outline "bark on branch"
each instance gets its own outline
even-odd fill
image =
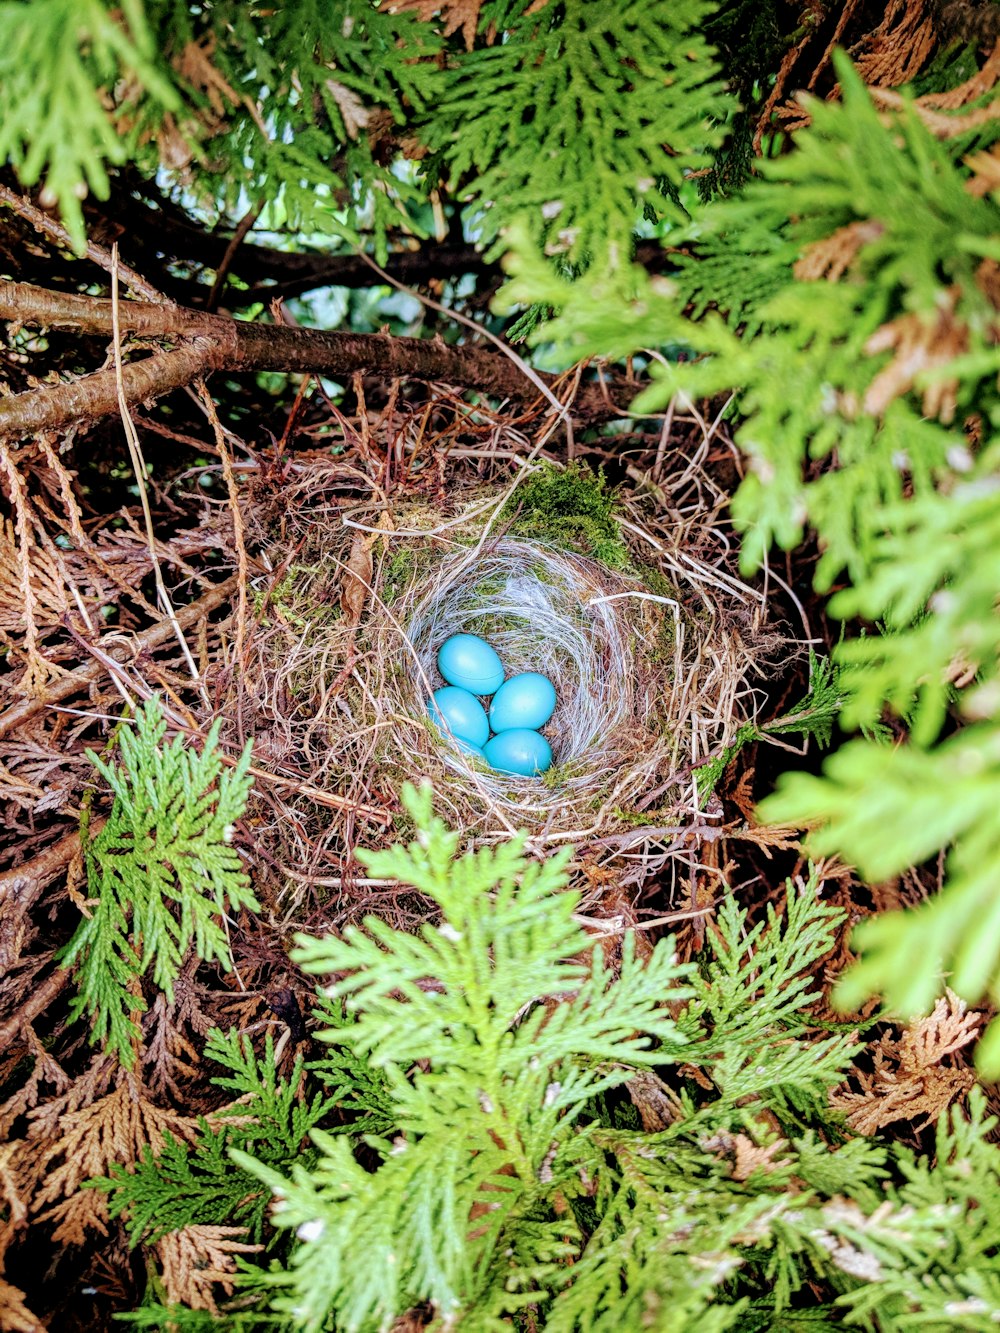
[[[526,405],[538,400],[538,390],[513,361],[490,349],[473,344],[451,346],[436,338],[427,340],[372,334],[333,332],[245,322],[192,309],[125,300],[118,305],[121,333],[171,341],[173,348],[124,366],[125,395],[129,405],[150,400],[209,371],[315,373],[345,380],[359,370],[389,380],[407,378],[443,383]],[[114,414],[118,407],[114,373],[103,370],[71,384],[47,387],[0,399],[0,437],[21,436]],[[0,283],[0,320],[92,334],[112,334],[112,304],[110,300],[50,291],[27,283]],[[573,416],[593,422],[625,413],[638,386],[622,379],[580,386],[573,403]]]

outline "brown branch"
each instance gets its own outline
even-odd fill
[[[111,220],[117,225],[119,244],[129,253],[160,269],[163,256],[217,271],[225,265],[231,239],[226,233],[209,232],[195,223],[171,200],[164,198],[151,182],[129,177],[126,189],[116,177],[111,202],[98,208],[93,203],[84,205],[94,224],[106,228]],[[373,285],[371,267],[356,253],[324,254],[309,251],[281,250],[244,241],[230,267],[250,286],[248,291],[229,291],[228,300],[241,306],[280,298],[287,299],[321,287],[367,288]],[[459,239],[390,252],[383,266],[388,275],[410,287],[469,274],[502,278],[499,261],[488,261],[481,250]],[[674,251],[655,239],[636,242],[635,261],[654,273],[670,268]],[[165,273],[161,281],[173,292],[187,292],[197,306],[208,289],[202,284],[177,281]],[[142,203],[133,192],[141,192],[149,202]]]
[[[16,1013],[0,1027],[0,1050],[6,1051],[12,1044],[20,1031],[43,1013],[59,995],[69,982],[71,974],[67,969],[57,967],[48,977],[22,1004]]]
[[[389,380],[409,378],[452,385],[520,403],[536,402],[539,391],[510,358],[476,344],[449,345],[440,340],[328,331],[244,322],[181,307],[173,308],[141,302],[123,302],[118,309],[122,333],[187,341],[185,345],[125,367],[125,397],[130,406],[189,383],[205,371],[315,373],[345,380],[360,370]],[[27,435],[113,414],[119,409],[114,373],[104,370],[75,382],[0,398],[0,437]],[[92,333],[112,332],[112,303],[108,300],[51,291],[21,282],[0,284],[0,320]],[[638,386],[622,379],[580,386],[572,407],[578,418],[599,420],[625,414]],[[545,375],[548,385],[558,381]]]
[[[60,874],[79,849],[80,843],[79,829],[75,829],[56,842],[51,844],[30,861],[0,875],[0,904],[6,913],[13,903],[23,908],[32,904],[46,887]]]
[[[5,435],[28,436],[44,430],[57,429],[77,422],[94,421],[113,414],[118,408],[115,369],[108,369],[69,383],[0,398],[0,437]],[[211,345],[202,343],[128,364],[123,367],[123,383],[126,400],[130,405],[141,403],[193,382],[210,364]]]
[[[33,204],[26,196],[19,194],[0,182],[0,202],[6,203],[10,208],[42,234],[62,245],[68,246],[72,243],[65,227]],[[122,282],[137,295],[156,303],[165,302],[166,298],[152,285],[133,269],[119,262],[118,269]],[[112,260],[109,250],[93,242],[88,242],[85,251],[87,257],[107,271],[111,272]]]
[[[224,290],[229,270],[234,259],[264,207],[264,201],[262,200],[246,212],[237,226],[217,268],[216,275],[206,303],[206,309],[211,312],[215,311]]]

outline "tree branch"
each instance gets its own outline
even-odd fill
[[[181,345],[124,366],[124,389],[128,404],[143,402],[188,383],[207,371],[313,373],[345,379],[360,371],[391,380],[406,377],[452,385],[527,404],[538,400],[538,390],[511,359],[476,344],[449,345],[438,339],[397,338],[390,335],[335,332],[245,322],[192,309],[125,300],[118,308],[122,333],[179,341]],[[108,369],[71,383],[0,398],[0,436],[24,436],[114,414],[118,407],[114,373]],[[89,333],[112,333],[112,304],[109,300],[53,291],[22,283],[1,283],[0,288],[0,320]],[[626,413],[638,386],[620,378],[607,384],[583,384],[573,400],[574,416],[588,420],[602,420]]]
[[[130,254],[162,269],[162,255],[218,271],[233,240],[227,232],[211,232],[196,224],[174,202],[163,197],[150,182],[131,178],[125,189],[117,181],[110,206],[84,205],[93,212],[94,225],[106,228],[113,218],[120,244]],[[375,284],[370,266],[357,253],[323,254],[312,251],[280,250],[243,241],[231,270],[251,285],[248,291],[229,291],[227,300],[242,306],[277,298],[288,299],[322,287],[368,288]],[[468,275],[503,277],[499,262],[489,260],[472,244],[452,238],[390,253],[383,267],[389,275],[407,286],[420,286],[432,281]],[[677,251],[657,240],[637,241],[634,260],[653,273],[668,270]],[[186,291],[196,303],[207,296],[210,288],[192,282],[178,283],[164,273],[160,283],[172,292]],[[135,198],[140,191],[147,202]]]

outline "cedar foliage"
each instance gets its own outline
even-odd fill
[[[135,732],[124,726],[118,735],[122,764],[114,767],[89,751],[93,764],[112,790],[114,801],[106,823],[85,851],[92,906],[59,956],[60,964],[75,971],[78,993],[70,1008],[71,1018],[87,1012],[92,1020],[91,1040],[132,1064],[134,1043],[141,1034],[134,1017],[146,1007],[136,982],[149,970],[153,984],[172,1003],[176,980],[192,946],[199,959],[229,965],[230,951],[222,920],[226,912],[261,907],[252,893],[237,850],[231,846],[233,823],[243,813],[249,788],[250,741],[232,772],[224,769],[216,749],[221,720],[213,726],[200,752],[186,745],[180,736],[163,746],[167,723],[155,695],[137,717]]]
[[[369,872],[418,888],[439,915],[410,935],[375,918],[342,936],[300,938],[294,965],[323,978],[314,1016],[324,1053],[309,1059],[246,1031],[260,1023],[264,990],[230,993],[207,963],[227,964],[226,911],[259,906],[228,833],[246,800],[248,752],[224,769],[214,747],[166,741],[156,703],[120,735],[121,764],[95,759],[111,817],[84,850],[88,893],[45,902],[76,997],[38,1034],[26,1018],[0,1082],[0,1329],[38,1327],[17,1279],[20,1241],[46,1227],[63,1254],[110,1231],[141,1251],[147,1287],[130,1321],[153,1329],[378,1327],[454,1317],[469,1327],[745,1329],[814,1326],[993,1328],[1000,1310],[997,1128],[963,1056],[984,1022],[965,1002],[1000,1003],[996,619],[997,125],[996,6],[897,0],[883,7],[607,0],[429,0],[187,4],[185,0],[0,2],[0,144],[10,179],[63,218],[73,247],[111,236],[153,269],[163,289],[198,307],[218,298],[254,318],[273,292],[307,290],[359,248],[431,276],[486,275],[466,308],[480,319],[501,255],[512,278],[494,314],[514,314],[545,362],[654,355],[639,413],[735,391],[728,415],[747,470],[733,499],[747,573],[817,537],[816,591],[846,624],[831,661],[810,654],[808,694],[700,768],[698,794],[712,798],[738,751],[795,731],[830,746],[836,720],[861,738],[836,743],[820,777],[790,774],[762,809],[776,820],[813,823],[816,854],[840,853],[876,882],[938,855],[948,858],[945,885],[911,910],[872,915],[855,934],[863,959],[836,986],[848,1008],[881,994],[900,1020],[870,1033],[857,1015],[837,1027],[812,975],[843,972],[843,914],[822,902],[817,877],[788,885],[782,910],[720,903],[696,958],[629,942],[608,956],[580,926],[556,860],[526,863],[516,841],[475,858],[411,795],[418,842],[369,857]],[[102,579],[83,595],[91,615],[138,589],[149,565],[122,541],[92,542],[50,440],[40,440],[48,469],[34,491],[19,480],[24,461],[2,444],[4,643],[28,693],[62,670],[38,645],[74,612],[65,574],[80,550],[96,551]],[[3,372],[16,391],[75,377],[93,360],[74,344],[13,330]],[[5,226],[0,249],[3,272],[89,293],[95,274]],[[228,423],[293,399],[260,376],[252,391],[214,384]],[[162,546],[187,578],[189,552],[220,541],[209,523]],[[359,328],[384,322],[384,290],[350,309]],[[1000,1026],[993,1024],[976,1057],[986,1073],[1000,1070]],[[73,541],[43,538],[59,494]],[[272,248],[228,244],[257,219]],[[85,1055],[81,1016],[99,1049]]]
[[[844,727],[877,730],[890,716],[902,720],[904,743],[890,748],[873,737],[841,745],[818,778],[788,774],[761,813],[779,822],[819,824],[810,841],[817,853],[840,853],[876,882],[942,853],[950,871],[943,891],[911,913],[885,913],[864,923],[855,936],[863,958],[838,991],[847,1009],[876,993],[904,1017],[928,1010],[945,979],[966,1001],[1000,1000],[1000,914],[995,906],[998,698],[996,447],[990,433],[997,413],[996,142],[996,53],[984,68],[954,89],[912,100],[868,91],[842,54],[833,58],[843,95],[836,103],[807,102],[808,121],[788,153],[759,163],[754,181],[696,221],[697,259],[687,259],[670,285],[630,265],[592,282],[570,283],[543,263],[522,231],[505,300],[541,300],[561,313],[532,336],[556,341],[575,357],[680,342],[697,352],[695,363],[657,366],[639,409],[658,410],[677,392],[698,396],[736,388],[742,422],[735,436],[750,465],[732,503],[747,573],[762,566],[773,543],[792,550],[813,530],[821,542],[814,586],[832,595],[828,609],[854,626],[835,649]],[[992,1076],[1000,1069],[1000,1026],[993,1026],[978,1051],[981,1067]],[[749,289],[728,259],[738,245],[757,279]],[[620,312],[608,327],[608,304]],[[706,289],[702,256],[713,279]]]
[[[103,1181],[113,1215],[126,1214],[133,1244],[238,1216],[248,1236],[259,1238],[268,1197],[279,1262],[263,1269],[242,1261],[225,1326],[254,1327],[248,1299],[263,1323],[303,1330],[383,1328],[425,1302],[441,1322],[485,1328],[517,1326],[523,1317],[552,1330],[657,1327],[731,1329],[784,1316],[807,1288],[835,1318],[848,1312],[864,1327],[875,1308],[891,1328],[945,1327],[960,1312],[970,1328],[990,1328],[999,1295],[990,1254],[1000,1239],[1000,1166],[981,1094],[940,1124],[934,1162],[854,1136],[830,1113],[829,1096],[859,1049],[854,1028],[816,1034],[814,968],[831,948],[840,912],[818,899],[815,881],[786,885],[786,906],[753,926],[730,900],[700,965],[681,964],[668,937],[642,956],[630,934],[614,967],[573,917],[578,895],[566,890],[566,851],[539,863],[523,856],[523,839],[459,856],[460,838],[432,814],[430,789],[402,793],[417,834],[410,846],[359,854],[368,871],[412,885],[433,900],[441,916],[412,935],[373,917],[341,936],[298,937],[297,958],[307,972],[340,978],[323,989],[320,1038],[333,1052],[279,1081],[271,1049],[257,1062],[235,1034],[214,1034],[207,1053],[233,1072],[216,1082],[244,1095],[185,1151],[176,1143]],[[154,1280],[138,1325],[202,1328],[201,1317],[161,1303]],[[333,1064],[347,1123],[320,1125],[334,1103],[314,1090]]]

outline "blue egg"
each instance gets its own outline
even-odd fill
[[[465,755],[485,761],[485,754],[481,746],[471,744],[461,739],[456,738],[456,747]]]
[[[433,721],[443,730],[447,728],[457,741],[463,741],[474,747],[482,747],[489,737],[489,726],[486,713],[479,701],[468,691],[452,686],[446,686],[434,692],[428,710]]]
[[[506,679],[494,696],[489,711],[489,719],[492,730],[497,733],[515,729],[536,729],[545,725],[553,714],[556,704],[556,690],[548,678],[538,672],[524,672]]]
[[[502,663],[496,651],[482,638],[469,634],[456,634],[446,640],[438,652],[438,667],[442,676],[450,685],[462,688],[476,695],[492,695],[504,681],[504,671]]]
[[[486,760],[496,770],[523,776],[534,776],[544,772],[551,767],[553,760],[552,750],[546,738],[536,731],[524,727],[496,733],[483,747]]]

